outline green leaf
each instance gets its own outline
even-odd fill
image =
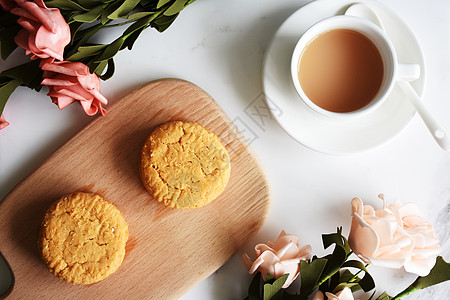
[[[88,11],[88,10],[77,3],[73,1],[69,0],[51,0],[49,1],[45,1],[45,4],[49,7],[57,8],[61,10],[76,11]]]
[[[348,282],[348,281],[353,279],[355,276],[350,270],[346,269],[340,274],[340,282]]]
[[[42,71],[39,67],[39,60],[32,60],[32,61],[6,70],[0,73],[0,76],[5,76],[10,78],[19,80],[22,84],[27,85],[31,82],[34,78],[42,73]]]
[[[446,281],[450,280],[450,264],[445,261],[441,256],[437,256],[435,264],[428,275],[424,277],[419,277],[408,287],[393,298],[394,299],[399,299],[415,291],[429,287]]]
[[[100,77],[102,75],[105,68],[108,64],[108,60],[103,60],[105,61],[102,61],[96,65],[94,70],[93,71],[96,75]]]
[[[344,270],[344,271],[340,273],[339,283],[346,283],[350,282],[354,283],[355,282],[359,284],[355,285],[354,285],[350,287],[353,293],[357,291],[362,290],[361,285],[360,287],[359,282],[361,281],[361,277],[360,279],[357,274],[355,275],[351,272],[348,270]],[[333,290],[337,290],[336,287],[340,284],[336,284],[333,288]],[[372,296],[374,295],[376,291],[375,290],[372,294]]]
[[[68,45],[72,45],[74,43],[74,39],[77,35],[83,25],[83,23],[77,22],[73,22],[68,26],[70,27],[71,35],[71,43]],[[65,50],[67,50],[66,48]]]
[[[112,43],[105,48],[102,52],[102,53],[98,55],[99,56],[94,59],[94,62],[98,62],[99,63],[104,60],[107,60],[111,58],[117,54],[117,53],[121,48],[124,42],[124,39],[122,38],[118,38]]]
[[[107,1],[101,0],[76,0],[76,2],[80,4],[82,6],[90,9],[99,5],[102,5],[108,2],[114,1],[112,0]]]
[[[101,45],[96,45],[82,46],[78,48],[76,53],[72,55],[67,58],[68,61],[80,61],[86,58],[100,54],[105,49],[110,45],[104,44]]]
[[[104,24],[105,24],[112,19],[107,18],[110,15],[115,11],[121,6],[121,2],[120,1],[116,1],[109,4],[108,5],[103,11],[101,17],[101,23]]]
[[[65,57],[70,57],[77,53],[80,47],[87,46],[92,46],[92,44],[88,44],[89,39],[94,35],[101,29],[103,25],[99,23],[86,29],[80,30],[77,32],[75,34],[72,38],[72,44],[68,46],[66,46],[66,53]]]
[[[336,286],[333,291],[334,294],[342,290],[346,287],[350,288],[351,289],[356,286],[358,286],[360,285],[356,282],[343,282],[345,283],[341,283]]]
[[[347,257],[346,252],[343,247],[342,247],[337,244],[336,244],[335,248],[332,254],[328,255],[324,258],[327,258],[327,263],[320,279],[319,284],[320,285],[323,283],[340,270],[341,267],[344,263]]]
[[[144,7],[148,5],[149,6],[150,6],[155,9],[156,9],[155,0],[141,0],[140,5]]]
[[[375,283],[372,277],[369,273],[364,265],[364,264],[359,261],[353,260],[349,260],[351,261],[346,261],[342,266],[342,268],[356,268],[365,272],[364,276],[358,282],[358,283],[365,292],[367,292],[375,288]]]
[[[171,16],[162,16],[154,20],[154,22],[152,22],[152,26],[160,32],[163,32],[171,25],[178,15],[175,15]]]
[[[170,6],[164,13],[165,16],[171,16],[177,14],[183,10],[187,1],[188,0],[176,0],[175,3]]]
[[[39,72],[27,85],[29,88],[33,89],[38,92],[41,90],[42,86],[42,84],[41,86],[43,72]]]
[[[129,14],[123,17],[123,18],[128,19],[140,19],[147,16],[155,14],[155,12],[151,11],[147,12],[139,12],[131,14]]]
[[[160,8],[171,1],[172,0],[159,0],[157,6],[158,10]]]
[[[311,294],[318,285],[319,280],[324,269],[327,263],[327,259],[323,258],[319,258],[321,259],[316,259],[310,262],[302,261],[300,263],[300,270],[301,282],[300,295],[307,295]]]
[[[84,28],[80,30],[77,30],[72,36],[72,40],[73,42],[78,41],[82,41],[83,44],[88,42],[89,38],[91,37],[101,29],[104,25],[100,23],[101,24],[96,24],[91,26],[87,28]]]
[[[338,228],[336,233],[322,235],[322,238],[324,249],[327,249],[330,245],[335,244],[336,244],[342,247],[345,251],[348,256],[351,251],[351,250],[347,240],[342,234],[342,227]]]
[[[103,11],[103,5],[100,5],[91,9],[87,12],[86,13],[77,15],[73,17],[74,20],[78,22],[89,23],[93,22],[98,19],[101,15]]]
[[[114,12],[109,15],[108,16],[109,19],[118,19],[128,14],[129,13],[139,4],[140,0],[125,0],[122,5],[119,6]]]
[[[272,299],[282,288],[282,287],[286,281],[289,275],[290,274],[284,274],[284,275],[275,280],[272,284],[268,283],[264,284],[263,291],[264,295],[263,299],[266,300]]]
[[[345,281],[341,281],[341,272],[335,272],[337,273],[333,274],[328,281],[328,290],[330,291],[334,291],[339,284],[344,282]]]
[[[100,79],[105,80],[106,80],[112,77],[115,71],[115,69],[114,60],[112,58],[107,61],[107,64],[107,71],[103,74],[99,75]],[[101,62],[103,63],[106,62],[106,61]]]
[[[337,228],[337,232],[332,234],[326,234],[322,235],[322,239],[325,250],[333,244],[336,244],[332,254],[326,256],[323,258],[327,259],[327,263],[318,284],[321,290],[333,290],[333,286],[340,281],[340,275],[336,275],[334,279],[333,276],[339,272],[343,265],[347,259],[351,252],[348,242],[345,237],[342,236],[342,227]],[[326,282],[331,278],[330,282]]]
[[[377,297],[376,300],[389,300],[394,299],[385,292],[384,293]]]
[[[376,292],[376,290],[374,291],[373,292],[369,298],[368,300],[372,300]]]
[[[14,25],[7,28],[2,28],[0,31],[1,54],[2,60],[6,60],[9,55],[17,48],[17,44],[15,43],[14,38],[20,30],[21,26],[17,24]]]
[[[330,283],[327,290],[331,291],[334,293],[346,287],[347,285],[351,290],[353,293],[362,289],[360,285],[359,284],[360,278],[352,273],[347,269],[343,270],[343,272],[341,268],[341,272],[338,272],[333,275],[329,281]]]
[[[0,86],[0,115],[1,115],[6,104],[10,96],[14,91],[17,87],[21,85],[21,81],[16,79],[11,79],[10,81]]]
[[[248,291],[248,299],[251,300],[259,300],[263,297],[261,297],[262,293],[261,282],[261,274],[259,271],[254,277],[251,282]]]
[[[267,273],[265,281],[265,283],[273,283],[275,280],[275,278],[269,273]]]
[[[122,36],[125,37],[128,35],[130,35],[134,32],[146,26],[152,21],[155,16],[153,15],[152,15],[140,19],[128,27],[124,32]]]
[[[123,45],[121,50],[126,47],[128,47],[129,50],[131,50],[135,42],[139,36],[145,28],[140,28],[132,33],[132,34],[127,37]]]

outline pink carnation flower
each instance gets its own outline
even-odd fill
[[[246,253],[242,257],[242,262],[247,269],[249,269],[249,273],[253,274],[258,271],[260,272],[265,281],[268,273],[277,279],[285,274],[290,274],[282,288],[286,288],[297,278],[300,273],[300,260],[310,260],[311,245],[306,245],[300,248],[298,239],[295,235],[287,234],[283,231],[282,231],[276,241],[273,243],[269,241],[265,244],[259,244],[255,246],[256,259],[253,262]]]
[[[71,41],[71,35],[69,26],[57,8],[47,8],[42,0],[35,0],[34,2],[22,0],[14,0],[17,4],[14,8],[12,0],[0,0],[0,4],[7,10],[20,17],[17,22],[23,29],[18,33],[14,39],[17,45],[25,50],[27,55],[32,54],[31,59],[43,58],[44,59],[49,58],[63,60],[64,47]]]
[[[88,67],[84,64],[80,62],[71,62],[65,61],[61,62],[53,61],[43,61],[40,66],[44,71],[42,84],[47,86],[49,90],[48,96],[50,96],[55,104],[61,109],[76,101],[79,101],[86,113],[91,116],[96,114],[99,110],[102,115],[106,115],[106,110],[101,106],[107,104],[107,100],[100,92],[100,80],[96,74],[91,74]]]
[[[0,130],[4,128],[10,124],[5,120],[3,115],[1,115],[0,118]]]

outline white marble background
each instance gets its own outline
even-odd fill
[[[250,251],[256,243],[274,240],[282,229],[299,236],[302,243],[310,243],[316,254],[323,255],[320,234],[334,232],[336,226],[343,226],[345,235],[350,230],[350,200],[356,195],[372,205],[382,205],[376,196],[382,192],[390,199],[400,198],[404,202],[411,201],[417,203],[426,218],[434,224],[443,249],[442,255],[450,262],[449,222],[450,212],[450,154],[443,151],[437,146],[417,116],[397,138],[377,150],[348,156],[330,156],[314,152],[293,141],[269,115],[264,120],[264,125],[260,126],[245,113],[245,108],[261,96],[261,69],[264,52],[276,30],[285,19],[308,1],[292,0],[226,0],[199,0],[184,11],[176,22],[163,35],[149,29],[142,34],[132,51],[122,51],[116,58],[116,75],[102,85],[103,94],[112,102],[148,81],[164,77],[178,77],[195,83],[212,95],[232,119],[238,118],[253,130],[255,138],[251,144],[265,167],[273,192],[273,206],[267,222],[255,239],[243,251]],[[91,120],[76,104],[60,112],[43,91],[39,94],[24,88],[14,92],[3,113],[11,125],[0,132],[0,200],[18,182]],[[428,79],[424,101],[446,129],[450,132],[450,58],[450,2],[446,0],[382,0],[384,4],[395,11],[412,27],[423,47],[428,71]],[[185,295],[182,299],[243,299],[251,278],[240,263],[241,251],[220,269]],[[380,292],[386,290],[391,294],[401,291],[415,279],[401,270],[387,270],[371,266],[370,270]],[[450,299],[450,283],[445,284],[411,295],[407,299]],[[104,35],[106,41],[118,33],[111,32]],[[6,68],[11,64],[3,62],[1,68]]]

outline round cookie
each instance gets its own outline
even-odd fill
[[[197,208],[205,205],[217,198],[224,190],[229,180],[230,174],[230,159],[227,151],[215,134],[194,122],[171,121],[163,124],[153,131],[146,141],[141,151],[140,166],[140,176],[145,187],[154,198],[168,206],[176,208]]]
[[[62,197],[49,207],[42,222],[39,241],[39,248],[42,258],[47,265],[51,273],[64,280],[76,284],[91,284],[103,280],[117,270],[123,261],[125,254],[125,247],[128,237],[128,227],[123,216],[115,206],[104,198],[96,194],[77,192]]]

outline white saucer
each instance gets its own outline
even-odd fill
[[[291,56],[296,43],[305,30],[315,23],[323,19],[334,15],[343,14],[348,7],[355,2],[347,0],[318,0],[305,5],[289,17],[281,26],[276,33],[266,53],[263,68],[263,88],[269,107],[276,106],[278,114],[273,113],[274,117],[285,131],[294,139],[300,143],[316,151],[331,154],[343,154],[359,152],[375,148],[387,142],[397,135],[409,122],[416,112],[414,108],[399,87],[395,86],[389,98],[379,107],[369,114],[349,120],[329,119],[314,112],[300,99],[291,82],[290,71]],[[423,53],[417,39],[411,30],[394,12],[377,2],[361,0],[357,2],[366,3],[378,13],[385,27],[387,33],[395,46],[399,62],[404,63],[416,63],[421,65],[421,75],[419,79],[411,83],[419,95],[423,95],[425,84],[426,73]]]

